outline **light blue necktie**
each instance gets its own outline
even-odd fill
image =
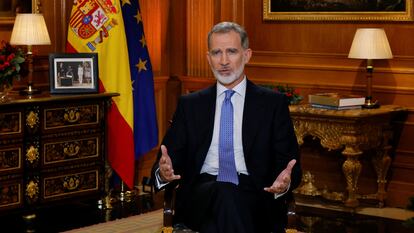
[[[217,178],[217,181],[228,182],[238,185],[239,181],[235,163],[234,153],[233,136],[233,106],[231,102],[231,98],[236,91],[230,90],[225,90],[225,98],[222,104],[221,113],[220,123],[219,142],[219,170]]]

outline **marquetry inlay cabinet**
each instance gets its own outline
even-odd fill
[[[106,123],[105,119],[107,108],[111,105],[112,97],[119,95],[115,93],[105,93],[101,94],[91,94],[56,96],[51,96],[47,94],[31,97],[12,96],[12,99],[0,104],[0,213],[12,209],[20,208],[24,209],[47,204],[56,201],[60,202],[71,199],[103,194],[104,184]]]

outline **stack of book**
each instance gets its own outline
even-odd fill
[[[361,109],[365,102],[365,97],[357,95],[344,94],[334,93],[319,93],[317,94],[310,94],[309,97],[309,102],[311,106],[316,108],[331,109],[337,110],[356,109]]]

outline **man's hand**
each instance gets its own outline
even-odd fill
[[[180,179],[182,177],[179,175],[175,175],[174,172],[171,159],[169,155],[168,156],[167,148],[164,146],[166,145],[161,145],[161,150],[162,154],[160,159],[159,162],[159,170],[160,178],[161,178],[163,182],[169,182]]]
[[[291,179],[291,172],[296,162],[296,160],[294,159],[290,161],[285,169],[281,172],[272,185],[272,186],[264,188],[265,191],[278,194],[278,193],[282,193],[286,191],[290,183]]]

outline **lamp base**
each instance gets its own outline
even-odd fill
[[[32,95],[41,93],[41,91],[37,89],[35,89],[33,88],[31,82],[26,89],[22,90],[19,92],[21,96],[22,95]]]
[[[366,101],[364,105],[362,105],[362,108],[368,109],[372,109],[379,108],[380,106],[379,102],[377,100],[374,102],[370,101]]]

